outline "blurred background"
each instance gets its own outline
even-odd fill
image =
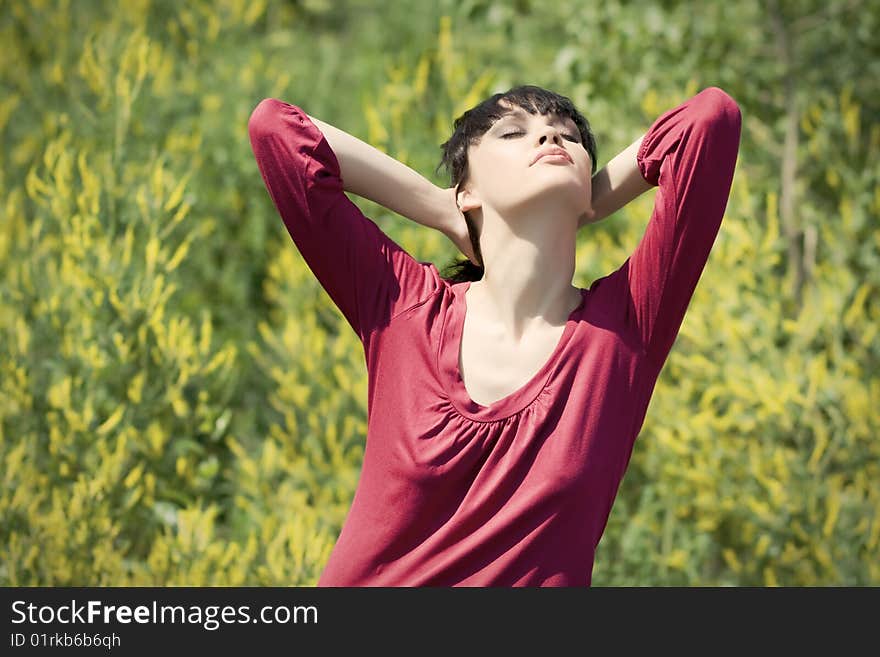
[[[248,141],[247,118],[261,99],[275,96],[363,139],[446,187],[433,173],[455,118],[487,96],[519,84],[541,85],[571,98],[596,132],[600,168],[648,128],[656,117],[707,86],[720,86],[738,102],[743,116],[742,144],[725,220],[657,388],[595,560],[593,585],[805,586],[880,585],[880,166],[880,6],[867,0],[738,2],[405,0],[29,1],[0,1],[0,139],[0,585],[314,585],[326,562],[358,484],[366,427],[366,372],[361,344],[294,248],[263,184]],[[616,269],[637,245],[654,205],[652,191],[578,235],[576,285],[583,287]],[[442,267],[461,255],[445,237],[359,197],[349,197],[417,259]]]

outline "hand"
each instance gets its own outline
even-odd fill
[[[579,216],[578,221],[578,229],[579,229],[586,225],[596,223],[604,218],[604,216],[599,216],[594,208],[591,208],[583,214]]]
[[[442,189],[441,204],[441,217],[438,229],[452,241],[462,254],[466,256],[472,263],[478,266],[482,266],[475,254],[470,238],[465,218],[457,203],[457,191],[455,187]]]

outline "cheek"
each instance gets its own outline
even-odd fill
[[[474,174],[480,188],[497,190],[509,188],[513,184],[519,184],[523,176],[528,173],[527,162],[519,162],[516,156],[505,152],[496,151],[484,153],[477,161],[477,169]]]

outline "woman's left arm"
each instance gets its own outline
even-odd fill
[[[646,191],[654,187],[646,181],[638,169],[636,156],[644,138],[644,134],[612,159],[592,177],[592,207],[595,214],[591,217],[582,216],[578,225],[579,229],[585,225],[597,222],[612,214]]]
[[[725,213],[731,189],[741,136],[741,112],[735,100],[721,88],[712,86],[659,115],[644,136],[635,158],[639,172],[647,185],[658,186],[651,215],[639,244],[611,278],[618,297],[624,299],[624,319],[638,331],[647,359],[660,370],[674,342],[695,289],[707,262]],[[628,177],[628,156],[623,165],[624,178]],[[628,183],[620,183],[619,188],[631,187]],[[607,206],[615,207],[619,200]]]

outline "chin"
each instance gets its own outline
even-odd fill
[[[578,208],[577,213],[586,212],[589,206],[584,205],[585,196],[589,194],[591,190],[585,189],[583,185],[579,182],[563,176],[554,176],[555,181],[548,177],[544,179],[539,187],[534,188],[533,193],[528,193],[529,189],[525,186],[519,189],[523,192],[517,196],[523,203],[531,200],[551,204],[555,206],[566,202],[573,208]],[[587,199],[588,204],[591,204],[591,200]]]

